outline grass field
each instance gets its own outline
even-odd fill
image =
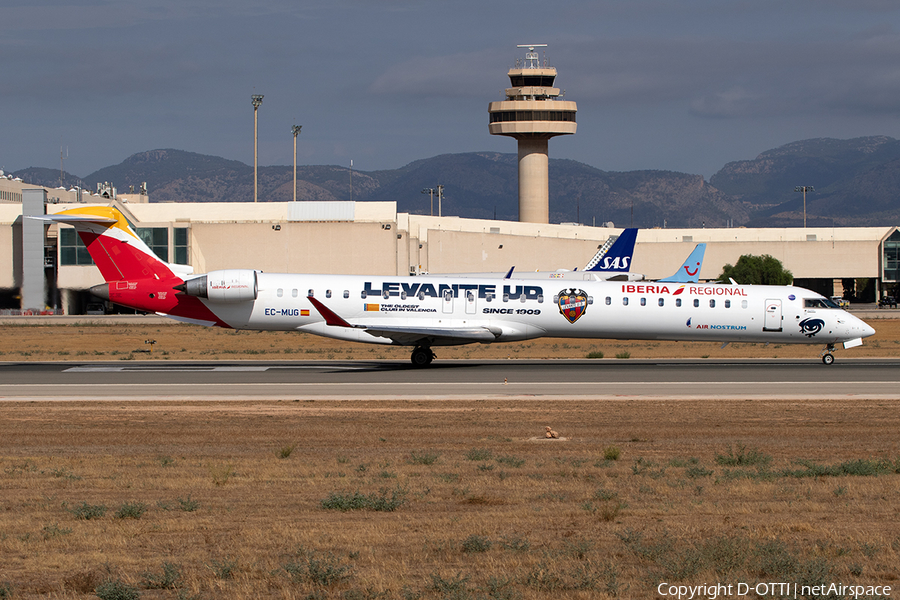
[[[658,585],[777,582],[891,585],[900,577],[900,401],[772,401],[460,401],[3,403],[0,446],[0,598],[150,598],[419,599],[655,598]],[[566,439],[541,440],[546,424]]]
[[[900,394],[897,400],[797,401],[649,401],[450,401],[92,402],[0,403],[0,599],[34,598],[126,600],[130,598],[429,600],[660,598],[656,586],[772,582],[900,586]],[[43,360],[408,359],[408,349],[355,345],[298,334],[236,332],[183,325],[4,326],[0,361]],[[818,357],[819,347],[632,342],[537,340],[525,343],[438,349],[439,358],[581,358],[602,353],[604,357]],[[900,321],[876,321],[877,336],[837,357],[899,356]],[[541,439],[548,424],[565,439]],[[873,591],[860,597],[890,597]]]
[[[239,331],[182,324],[141,325],[4,325],[0,348],[0,361],[41,360],[236,360],[249,358],[275,360],[334,359],[358,359],[369,360],[398,359],[409,360],[410,348],[351,343],[295,332],[261,332]],[[593,340],[547,338],[521,342],[434,348],[438,358],[484,359],[523,358],[665,358],[817,358],[824,345],[731,344],[723,349],[720,343]],[[900,357],[900,319],[881,319],[873,321],[877,334],[864,340],[864,345],[847,351],[837,350],[837,360],[847,357]],[[156,341],[151,347],[147,340]]]

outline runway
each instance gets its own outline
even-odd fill
[[[582,399],[846,399],[850,398],[893,399],[900,398],[900,359],[840,359],[829,367],[815,360],[560,360],[438,361],[429,369],[412,369],[407,361],[185,362],[92,362],[0,363],[0,401],[55,401],[220,400],[409,399],[426,400],[457,399],[540,398],[551,400]]]

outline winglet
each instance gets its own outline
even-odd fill
[[[658,280],[661,282],[696,283],[699,281],[699,276],[705,252],[706,244],[701,243],[696,245],[694,249],[676,273],[668,277]]]
[[[326,325],[352,328],[353,326],[321,303],[312,296],[308,296],[307,298],[311,304],[312,304],[325,320]]]

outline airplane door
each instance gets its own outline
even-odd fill
[[[466,304],[465,306],[467,314],[476,314],[476,293],[472,290],[466,290]]]
[[[453,313],[453,290],[444,290],[442,297],[442,305],[443,313]]]
[[[766,299],[765,318],[763,331],[774,332],[780,332],[783,330],[782,321],[782,301],[779,299]]]

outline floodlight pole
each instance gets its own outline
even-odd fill
[[[293,143],[293,201],[297,202],[297,138],[301,131],[302,126],[298,125],[292,125]]]
[[[439,217],[442,217],[442,195],[444,186],[442,185],[438,185],[436,189],[437,191],[439,203]]]
[[[814,186],[796,186],[794,190],[796,192],[803,192],[803,227],[806,228],[807,227],[806,208],[806,192],[814,192],[815,190]]]
[[[252,103],[254,110],[254,202],[258,202],[258,137],[257,114],[258,109],[262,102],[264,96],[255,94],[251,96]]]
[[[426,188],[422,190],[421,189],[421,193],[426,194],[426,193],[430,195],[430,215],[433,216],[433,201],[435,189],[433,188]]]

